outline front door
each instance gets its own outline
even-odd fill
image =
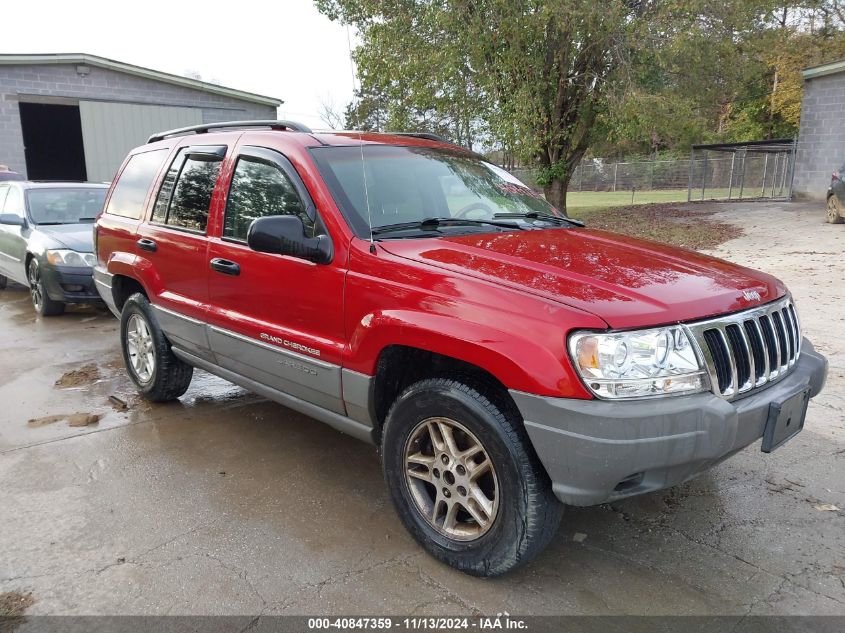
[[[161,327],[174,346],[207,359],[211,358],[204,320],[208,301],[207,272],[207,232],[209,209],[226,147],[182,147],[175,155],[158,191],[149,221],[142,224],[137,231],[136,252],[140,261],[147,265],[152,276],[150,283],[155,286],[153,304]]]
[[[338,413],[345,411],[341,395],[340,365],[343,342],[343,289],[345,273],[344,263],[336,261],[322,265],[296,258],[252,251],[245,242],[250,222],[259,217],[288,214],[300,216],[309,235],[326,233],[313,202],[295,169],[282,154],[265,148],[243,147],[236,158],[221,226],[210,239],[206,266],[209,277],[209,339],[218,364],[267,386]]]

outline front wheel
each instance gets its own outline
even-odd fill
[[[827,222],[833,224],[837,224],[845,222],[845,217],[843,217],[842,211],[835,195],[830,195],[827,200]]]
[[[187,391],[192,378],[193,368],[179,359],[173,354],[170,343],[163,334],[149,302],[143,294],[137,293],[129,297],[123,307],[121,314],[121,341],[124,360],[127,370],[137,389],[145,399],[155,402],[163,402],[177,399]]]
[[[396,401],[388,414],[383,437],[383,469],[393,502],[404,525],[423,548],[440,560],[471,575],[495,577],[531,560],[545,547],[555,534],[561,518],[562,506],[552,493],[550,481],[537,460],[515,408],[501,398],[454,380],[427,379],[410,386]]]
[[[28,266],[27,273],[30,288],[31,300],[34,308],[37,313],[42,316],[56,316],[65,312],[65,303],[52,300],[49,296],[44,285],[40,267],[38,261],[33,257],[30,261]]]

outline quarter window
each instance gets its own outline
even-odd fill
[[[184,149],[177,155],[163,181],[154,208],[152,220],[157,223],[198,232],[205,232],[213,190],[220,170],[221,160],[210,160],[206,157],[192,157]]]
[[[7,195],[3,209],[3,213],[8,214],[16,215],[20,217],[24,217],[24,201],[22,191],[16,187],[9,187],[8,195]]]
[[[168,150],[162,149],[132,155],[115,184],[105,212],[109,214],[134,219],[140,219],[147,193],[160,167],[166,156]]]
[[[306,235],[314,235],[314,223],[307,213],[306,206],[299,196],[291,180],[276,166],[245,156],[239,159],[233,174],[226,209],[223,236],[232,239],[245,241],[250,224],[255,220],[262,217],[284,215],[295,215],[301,219],[305,228]]]

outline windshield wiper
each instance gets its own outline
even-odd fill
[[[493,218],[522,218],[537,219],[552,222],[561,225],[566,223],[581,227],[585,226],[582,221],[566,217],[562,217],[551,214],[534,211],[532,211],[525,213],[498,213],[494,214]]]
[[[488,225],[513,229],[523,229],[519,224],[510,222],[498,222],[494,220],[469,219],[461,218],[445,218],[431,217],[418,222],[409,222],[386,225],[375,228],[372,231],[373,235],[379,235],[384,233],[415,229],[423,231],[435,230],[442,226],[465,226]]]

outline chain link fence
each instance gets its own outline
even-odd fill
[[[599,159],[584,161],[575,169],[568,190],[572,192],[621,192],[676,191],[680,198],[691,200],[721,200],[762,198],[771,199],[788,199],[791,195],[792,174],[794,159],[794,144],[791,139],[775,141],[761,141],[742,144],[704,145],[694,147],[690,158],[683,159],[610,162]],[[531,186],[541,190],[536,181],[538,170],[528,168],[517,168],[511,170],[516,176]]]

